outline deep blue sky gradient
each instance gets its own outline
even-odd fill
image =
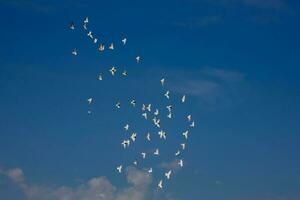
[[[178,108],[182,116],[190,109],[197,122],[197,128],[193,131],[186,157],[187,167],[176,175],[167,190],[180,199],[225,199],[273,199],[300,199],[300,134],[300,72],[299,1],[281,1],[280,7],[273,3],[243,3],[248,1],[179,0],[155,1],[13,1],[0,0],[0,98],[0,167],[8,168],[19,167],[23,169],[29,182],[48,185],[77,185],[76,180],[86,180],[95,176],[106,176],[115,186],[125,186],[125,178],[119,176],[112,170],[125,155],[121,154],[118,138],[127,119],[132,120],[136,114],[125,107],[122,113],[112,109],[116,100],[134,97],[142,102],[161,104],[159,80],[163,76],[167,78],[167,86],[174,89],[176,98],[180,98],[180,88],[188,87],[188,82],[201,83],[205,80],[216,84],[218,88],[202,93],[197,91],[190,95],[185,108]],[[114,54],[107,52],[100,54],[80,27],[73,33],[68,28],[69,21],[74,21],[78,27],[85,16],[90,16],[90,29],[108,44],[112,41],[119,45]],[[110,78],[100,83],[96,79],[99,72],[106,71],[113,64],[130,72],[128,80]],[[9,187],[0,177],[0,197],[13,198],[15,187]],[[221,80],[210,72],[215,69],[236,74],[229,80]],[[86,100],[90,95],[95,98],[92,116],[88,116]],[[176,132],[182,120],[178,117],[170,130]],[[128,37],[128,45],[120,47],[120,38]],[[75,46],[79,51],[79,57],[74,57],[70,53]],[[137,65],[134,59],[137,54],[142,56],[141,64]],[[141,131],[147,124],[139,119],[138,127]]]

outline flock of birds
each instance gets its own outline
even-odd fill
[[[152,122],[154,126],[158,129],[157,136],[161,140],[167,140],[167,133],[162,129],[161,120],[161,113],[159,109],[153,108],[152,104],[141,104],[141,117],[146,120],[150,119],[152,116]],[[191,128],[195,127],[195,122],[193,119],[191,114],[188,114],[185,120],[189,123],[188,128],[181,134],[182,139],[178,146],[178,150],[174,151],[174,155],[178,168],[182,168],[184,165],[184,161],[181,157],[182,152],[186,149],[186,143],[189,137],[189,133]],[[98,50],[101,52],[106,50],[106,46],[97,39],[93,34],[93,32],[88,29],[89,19],[87,16],[83,21],[82,27],[86,32],[87,37],[94,43],[96,44],[99,42]],[[133,131],[129,136],[129,137],[121,142],[121,145],[125,150],[135,143],[138,138],[138,133]],[[160,156],[160,148],[156,148],[147,152],[140,152],[140,156],[142,160],[148,159],[151,155],[156,157]],[[109,69],[109,73],[113,76],[121,72],[122,76],[128,76],[128,72],[125,70],[120,72],[117,68],[113,66]],[[166,105],[167,114],[165,117],[172,119],[173,109],[173,105]],[[168,181],[175,172],[171,169],[163,173],[163,178],[164,176]],[[171,93],[168,89],[163,93],[162,97],[168,100],[172,99],[171,98]],[[151,133],[147,133],[145,139],[147,142],[151,142],[153,137],[154,137]],[[164,186],[164,179],[159,179],[157,186],[161,190]],[[124,167],[122,163],[116,167],[117,172],[122,174]],[[133,107],[137,107],[138,105],[136,100],[132,99],[128,104]],[[161,87],[165,90],[165,85],[166,79],[161,77],[160,83]],[[154,167],[150,167],[145,169],[147,173],[151,174],[154,173]],[[131,127],[129,124],[125,124],[124,129],[125,132],[130,132]],[[77,56],[80,54],[76,48],[72,50],[72,55]],[[121,45],[127,45],[127,38],[121,38]],[[186,95],[183,95],[180,100],[182,104],[186,102],[187,98]],[[120,109],[122,105],[118,100],[115,105],[116,109]],[[72,31],[76,29],[75,25],[72,21],[69,27]],[[107,50],[114,50],[114,43],[110,43]],[[141,63],[141,57],[136,55],[136,63]],[[91,97],[87,99],[87,103],[92,104],[94,99]],[[103,80],[103,75],[99,73],[98,78],[99,82]],[[133,165],[137,166],[139,161],[133,160]],[[90,110],[88,110],[88,114],[92,114]]]

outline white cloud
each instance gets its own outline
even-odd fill
[[[11,169],[1,172],[13,181],[17,185],[21,188],[24,193],[25,197],[29,200],[92,200],[144,200],[153,199],[153,193],[151,193],[151,189],[152,177],[147,173],[132,167],[129,167],[126,173],[129,186],[125,188],[119,189],[112,185],[108,179],[104,177],[96,177],[91,179],[86,182],[79,185],[75,187],[64,186],[56,187],[51,187],[39,185],[35,185],[29,184],[26,180],[23,171],[19,168]]]

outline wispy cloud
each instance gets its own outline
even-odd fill
[[[66,186],[52,187],[45,186],[39,185],[33,185],[28,183],[22,169],[21,168],[17,168],[6,170],[2,170],[0,173],[8,177],[13,182],[21,188],[25,195],[27,199],[34,200],[84,200],[88,199],[111,200],[146,200],[153,199],[154,193],[150,190],[152,181],[152,177],[147,173],[132,167],[128,167],[126,173],[127,181],[129,185],[128,187],[119,189],[115,186],[105,177],[95,177],[77,186],[73,187]]]
[[[222,105],[226,104],[230,104],[231,101],[234,101],[235,93],[240,89],[241,83],[245,82],[245,76],[244,74],[234,70],[228,70],[212,67],[204,67],[203,69],[195,70],[189,72],[179,73],[175,73],[183,75],[179,77],[175,75],[174,78],[175,81],[171,84],[172,89],[179,93],[189,95],[197,98],[200,103],[214,107],[218,104]]]

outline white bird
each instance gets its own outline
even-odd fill
[[[185,150],[186,146],[186,144],[184,143],[181,144],[182,150]]]
[[[91,112],[92,111],[88,110],[88,114],[91,114]]]
[[[74,22],[71,22],[69,27],[72,31],[73,30],[75,29],[75,25]]]
[[[146,105],[144,103],[142,106],[142,111],[145,111],[146,109]]]
[[[133,106],[137,105],[136,104],[136,101],[134,100],[133,100],[129,103]]]
[[[163,77],[160,81],[162,86],[164,86],[165,80]]]
[[[171,112],[167,115],[168,116],[166,117],[171,119],[172,117],[172,113]]]
[[[181,100],[182,102],[183,103],[184,103],[186,99],[186,95],[183,95]]]
[[[159,115],[159,110],[157,108],[154,113],[155,116]]]
[[[165,91],[167,92],[163,95],[168,99],[170,98],[170,91]]]
[[[114,66],[109,70],[111,72],[112,76],[114,76],[117,70]]]
[[[166,132],[165,132],[162,130],[161,130],[158,132],[160,139],[164,138],[162,139],[166,140]]]
[[[114,48],[114,46],[112,42],[109,47],[110,50],[113,50]]]
[[[148,173],[152,173],[153,171],[152,166],[148,171]]]
[[[129,124],[126,124],[124,127],[125,131],[128,131],[129,128]]]
[[[148,141],[151,141],[151,137],[150,133],[148,133],[146,138],[147,138]]]
[[[93,102],[93,98],[88,98],[87,100],[88,104],[91,104]]]
[[[143,113],[142,115],[147,121],[147,113]]]
[[[181,159],[178,163],[179,166],[182,167],[183,167],[183,160]]]
[[[102,75],[100,73],[98,76],[98,80],[102,81],[103,79]]]
[[[89,23],[89,20],[87,16],[84,20],[85,25],[86,24]]]
[[[158,184],[158,186],[161,190],[163,187],[163,181],[161,179]]]
[[[172,110],[172,105],[169,105],[167,106],[166,107],[169,112],[173,111]]]
[[[160,119],[157,119],[155,116],[153,119],[154,125],[158,127],[159,129],[160,127]]]
[[[136,165],[139,163],[136,161],[134,161],[133,164]]]
[[[151,104],[148,104],[149,105],[145,108],[150,112],[151,112]]]
[[[77,49],[74,49],[72,52],[73,55],[76,56],[78,55]]]
[[[122,75],[125,76],[129,75],[128,74],[126,70],[124,71],[123,71]]]
[[[96,37],[94,40],[95,45],[97,43],[98,39]]]
[[[190,127],[195,127],[195,122],[193,121],[190,125]]]
[[[120,173],[122,173],[122,167],[124,166],[121,165],[117,167],[117,171]]]
[[[123,45],[125,45],[127,41],[127,38],[123,38],[122,41]]]
[[[189,131],[188,130],[182,133],[182,135],[186,138],[184,139],[188,139],[188,135]]]
[[[87,34],[87,36],[91,38],[92,40],[93,38],[93,36],[91,31],[90,30]]]
[[[158,157],[159,153],[159,149],[156,149],[154,153],[154,155],[157,155]]]
[[[172,170],[171,170],[167,172],[166,171],[165,176],[168,178],[166,179],[170,179],[172,172]]]
[[[83,27],[86,31],[87,29],[87,24],[85,23],[84,22]]]
[[[144,152],[141,153],[143,159],[147,158],[146,157],[146,153]]]
[[[99,48],[99,52],[100,50],[101,52],[105,50],[105,45],[104,44],[100,44]]]
[[[121,144],[123,145],[124,149],[130,145],[130,140],[124,140]]]
[[[119,102],[118,103],[117,101],[116,106],[118,109],[121,107],[121,103]]]
[[[188,115],[187,117],[188,121],[191,121],[192,119],[192,115]]]
[[[179,156],[180,155],[180,151],[178,150],[175,154],[175,156]]]
[[[135,142],[137,137],[137,133],[132,133],[131,137],[130,137],[133,142]]]
[[[140,61],[140,56],[137,56],[136,58],[136,62],[139,63]]]

